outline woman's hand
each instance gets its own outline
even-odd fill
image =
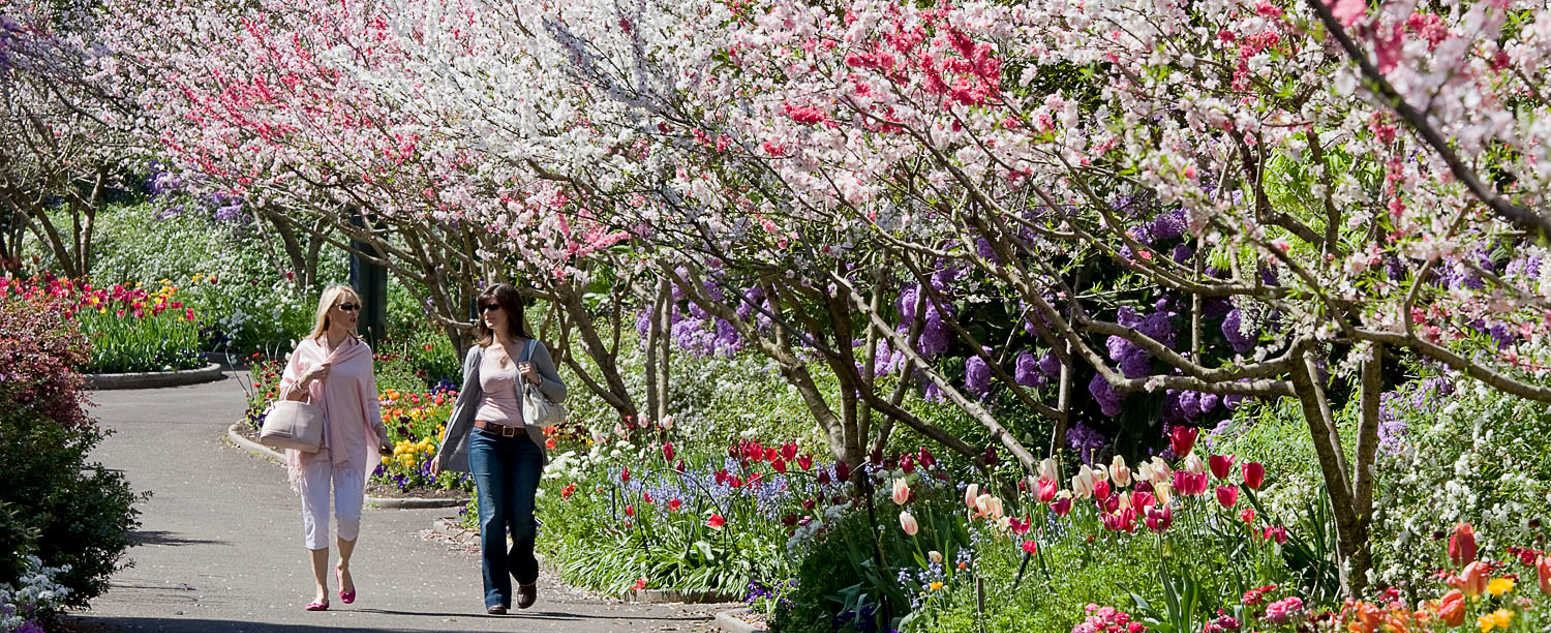
[[[308,370],[301,378],[300,385],[304,387],[310,384],[312,381],[322,379],[326,377],[331,367],[331,361],[325,361]]]
[[[429,463],[429,473],[434,478],[438,476],[440,471],[439,455],[433,457]]]
[[[531,383],[537,385],[541,384],[542,377],[537,371],[535,365],[530,361],[520,363],[518,367],[520,375]]]

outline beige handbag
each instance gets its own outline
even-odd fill
[[[277,400],[270,405],[266,412],[259,439],[260,443],[275,449],[294,449],[307,453],[316,453],[321,449],[324,421],[322,406],[308,402],[285,400]],[[334,357],[332,351],[324,362],[330,362]]]

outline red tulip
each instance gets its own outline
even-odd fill
[[[1108,499],[1111,493],[1111,487],[1109,482],[1106,478],[1105,480],[1097,480],[1094,485],[1094,490],[1093,495],[1096,500],[1103,501]]]
[[[682,507],[682,503],[680,499],[675,498],[671,500],[668,504],[668,509],[672,512],[676,512]]]
[[[1036,485],[1036,494],[1039,501],[1043,503],[1047,503],[1054,499],[1058,490],[1057,484],[1053,481],[1045,479],[1039,479]]]
[[[1264,466],[1258,462],[1247,462],[1242,465],[1242,472],[1245,484],[1252,490],[1260,490],[1264,482],[1265,470]]]
[[[1263,529],[1263,538],[1267,540],[1274,540],[1278,545],[1287,543],[1288,537],[1285,526],[1278,525],[1276,526],[1268,526]]]
[[[674,447],[672,442],[665,442],[662,449],[665,461],[670,462],[674,462]]]
[[[778,458],[770,463],[772,468],[779,473],[786,473],[787,467],[785,460]]]
[[[1211,455],[1208,460],[1209,468],[1216,479],[1226,479],[1230,471],[1234,458],[1231,456]]]
[[[927,448],[923,447],[918,450],[917,460],[921,468],[931,468],[936,463],[933,455]]]
[[[789,461],[795,458],[798,448],[794,442],[789,442],[782,445],[780,449],[780,453],[782,458]]]
[[[1198,436],[1199,430],[1191,427],[1177,426],[1172,429],[1170,436],[1170,445],[1172,450],[1177,458],[1182,458],[1190,453]]]
[[[630,478],[628,467],[623,467],[621,473],[620,477],[622,482],[628,482]]]
[[[726,519],[720,515],[713,512],[707,520],[707,526],[713,528],[721,528],[726,524]]]
[[[627,505],[624,511],[625,515],[629,517],[634,517],[635,513],[633,505]]]
[[[1015,517],[1009,518],[1009,528],[1014,535],[1022,535],[1027,533],[1032,527],[1032,521],[1028,519]]]
[[[780,449],[776,447],[769,447],[764,450],[763,457],[763,461],[773,461],[780,456]]]
[[[821,470],[816,478],[817,482],[820,486],[825,486],[831,483],[830,475],[828,470]]]
[[[835,476],[838,481],[843,482],[847,481],[850,476],[850,466],[843,460],[837,460],[834,467],[835,469]]]
[[[1469,523],[1459,523],[1448,540],[1448,554],[1451,561],[1456,565],[1463,566],[1475,561],[1477,554],[1477,546],[1473,528]]]
[[[802,455],[797,458],[797,462],[800,468],[805,471],[810,470],[813,463],[813,459],[811,455]]]
[[[914,458],[909,454],[904,454],[899,458],[898,465],[903,472],[908,474],[914,472],[915,468]]]
[[[1241,520],[1247,524],[1253,524],[1256,516],[1254,508],[1246,508],[1241,511],[1240,516]]]
[[[1032,555],[1036,553],[1038,548],[1035,540],[1024,540],[1021,546],[1022,550],[1028,555]]]
[[[642,577],[637,579],[631,588],[638,591],[646,588],[647,584],[647,579],[644,577]]]
[[[1220,505],[1225,508],[1230,508],[1234,506],[1237,500],[1238,490],[1235,486],[1229,485],[1225,485],[1216,487],[1216,497]]]

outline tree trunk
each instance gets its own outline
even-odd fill
[[[1342,594],[1349,597],[1357,597],[1366,583],[1367,564],[1367,528],[1370,517],[1357,511],[1344,451],[1334,416],[1330,408],[1314,357],[1306,350],[1301,352],[1302,360],[1292,371],[1291,380],[1303,410],[1331,502],[1337,535],[1336,560]]]

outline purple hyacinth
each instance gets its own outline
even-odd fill
[[[1186,221],[1185,210],[1177,208],[1161,215],[1154,219],[1150,226],[1150,231],[1153,237],[1160,240],[1166,240],[1180,237],[1186,229]]]
[[[989,368],[986,362],[978,356],[971,356],[965,360],[965,386],[968,391],[982,398],[986,395],[989,389]]]
[[[1079,452],[1079,457],[1083,463],[1092,463],[1095,452],[1102,450],[1106,443],[1106,439],[1103,434],[1096,430],[1079,422],[1066,431],[1066,439],[1069,446]]]
[[[1091,395],[1100,406],[1102,413],[1107,416],[1116,416],[1122,411],[1121,405],[1126,395],[1116,390],[1100,374],[1095,374],[1088,387]]]
[[[1014,380],[1017,384],[1032,387],[1044,383],[1044,377],[1040,372],[1039,363],[1029,351],[1022,351],[1015,360]]]
[[[1241,309],[1236,308],[1229,311],[1225,317],[1220,330],[1236,353],[1242,354],[1250,352],[1255,346],[1255,337],[1248,335],[1242,331],[1243,313]]]
[[[1052,378],[1058,377],[1061,370],[1061,363],[1059,358],[1053,350],[1043,355],[1039,361],[1039,370],[1045,375]]]

